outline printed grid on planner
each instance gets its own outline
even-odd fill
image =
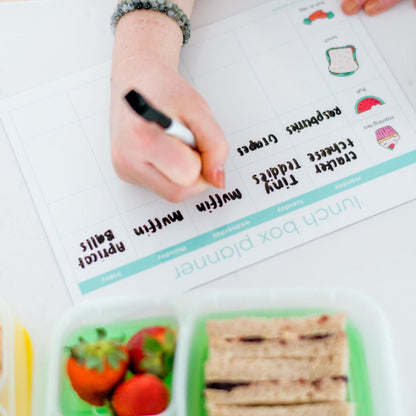
[[[66,279],[74,279],[84,294],[93,290],[88,284],[98,277],[129,266],[129,274],[119,274],[124,278],[140,272],[152,273],[153,266],[299,208],[347,189],[415,163],[415,133],[410,120],[414,115],[357,18],[345,17],[336,2],[324,1],[313,3],[300,1],[284,7],[274,2],[194,32],[190,43],[182,52],[180,71],[206,99],[228,139],[231,153],[226,166],[226,190],[212,189],[183,203],[168,203],[147,190],[121,181],[115,174],[111,163],[109,129],[109,67],[90,71],[87,76],[61,83],[9,111],[6,126],[10,136],[14,134],[27,165],[25,172],[39,197],[37,204],[43,204],[48,220],[43,219],[54,248],[65,255],[57,257],[68,266],[63,268]],[[107,284],[104,278],[95,289]]]

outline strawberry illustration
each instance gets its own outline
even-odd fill
[[[169,391],[166,385],[156,376],[152,374],[138,374],[128,379],[117,386],[112,397],[111,402],[113,409],[117,416],[157,415],[165,410],[169,403]]]
[[[88,342],[81,338],[79,339],[79,343],[70,348],[70,355],[67,360],[66,367],[67,373],[73,388],[80,398],[89,403],[96,406],[103,406],[114,387],[121,381],[126,373],[128,366],[128,355],[127,348],[121,344],[121,340],[111,339],[106,339],[106,331],[101,328],[97,329],[98,339],[94,342]]]
[[[167,377],[172,372],[175,347],[176,343],[176,334],[174,330],[165,326],[155,326],[145,328],[140,330],[131,337],[127,344],[130,357],[130,368],[134,374],[150,373],[162,378]]]

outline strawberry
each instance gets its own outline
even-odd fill
[[[114,387],[122,380],[126,373],[128,368],[128,355],[127,348],[120,343],[120,340],[106,339],[106,333],[104,329],[97,329],[98,339],[94,342],[87,342],[81,337],[78,344],[70,348],[70,355],[67,360],[66,367],[67,373],[73,388],[80,398],[89,403],[96,406],[103,406]]]
[[[176,340],[176,334],[174,330],[168,327],[162,326],[146,327],[140,330],[131,337],[127,344],[130,357],[130,369],[134,374],[149,373],[154,374],[161,378],[165,378],[172,372],[174,355]]]
[[[152,374],[138,374],[128,379],[117,386],[111,399],[111,404],[117,416],[122,416],[155,415],[164,411],[167,407],[169,403],[169,391],[166,385],[156,376]]]

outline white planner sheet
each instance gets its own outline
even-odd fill
[[[1,119],[23,172],[72,298],[77,301],[87,297],[137,292],[184,291],[398,205],[416,197],[416,116],[358,18],[343,15],[337,1],[299,1],[282,5],[282,1],[272,1],[267,4],[194,31],[189,44],[182,51],[180,71],[205,97],[229,140],[230,154],[226,167],[226,188],[222,190],[211,188],[203,194],[181,203],[168,203],[147,190],[121,181],[112,168],[109,144],[109,88],[110,64],[99,66],[27,92],[0,103]]]

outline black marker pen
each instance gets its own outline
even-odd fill
[[[137,92],[132,90],[124,97],[134,111],[148,121],[154,122],[164,129],[165,133],[176,137],[189,146],[196,149],[195,139],[193,133],[179,121],[170,118],[154,108]]]

